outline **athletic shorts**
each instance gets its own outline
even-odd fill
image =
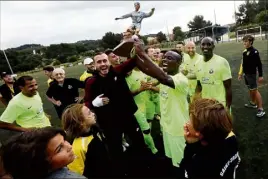
[[[245,83],[247,86],[249,90],[256,90],[257,88],[257,83],[256,74],[246,74],[244,75]]]
[[[140,30],[141,28],[141,24],[139,23],[135,23],[131,24],[130,28],[133,28],[131,29],[135,28],[135,30],[139,29]]]
[[[172,159],[172,162],[173,166],[178,167],[183,157],[184,153],[185,144],[185,140],[184,136],[173,136],[168,133],[167,132],[163,130],[163,138],[164,144],[165,154],[167,157]]]

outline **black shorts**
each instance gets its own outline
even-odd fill
[[[257,88],[257,83],[256,74],[246,74],[244,75],[245,83],[247,86],[249,90],[256,90]]]

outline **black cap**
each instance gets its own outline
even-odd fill
[[[1,77],[2,79],[8,75],[12,75],[9,73],[5,72],[1,72]]]
[[[107,55],[108,55],[114,51],[111,49],[106,49],[104,53]]]

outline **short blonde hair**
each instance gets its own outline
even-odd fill
[[[211,99],[205,99],[197,98],[191,103],[190,108],[190,114],[192,121],[193,127],[194,129],[202,134],[204,138],[203,139],[209,143],[212,143],[220,141],[225,139],[232,130],[232,119],[229,113],[223,104],[219,103],[217,100]]]
[[[83,132],[87,130],[88,126],[86,124],[84,116],[82,112],[82,108],[85,106],[82,104],[71,104],[73,105],[69,105],[64,111],[62,115],[62,124],[63,128],[66,132],[68,136],[75,137],[80,137]]]

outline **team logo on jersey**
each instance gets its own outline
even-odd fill
[[[163,90],[160,94],[163,98],[168,99],[168,93],[164,91]]]
[[[209,74],[211,74],[215,72],[213,71],[215,70],[211,69],[209,70]]]
[[[117,76],[115,76],[114,79],[114,81],[117,81]]]
[[[71,89],[74,88],[70,85],[68,85],[68,89]]]

